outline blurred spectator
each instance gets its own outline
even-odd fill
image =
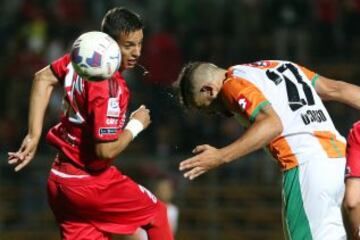
[[[285,0],[274,0],[269,3],[270,5],[268,10],[267,19],[273,18],[272,24],[274,38],[273,39],[276,59],[289,59],[303,63],[308,61],[308,35],[307,22],[309,21],[310,11],[307,1],[299,0],[293,0],[289,1]]]
[[[75,1],[69,0],[56,0],[55,6],[55,10],[58,21],[62,23],[64,25],[72,25],[75,23],[83,25],[85,20],[87,20],[86,16],[87,16],[88,5],[89,6],[86,1],[87,0],[79,0]]]
[[[344,0],[343,3],[343,26],[345,37],[345,52],[346,56],[349,56],[351,51],[353,50],[357,51],[358,55],[360,52],[360,46],[359,42],[360,34],[360,29],[358,25],[360,22],[360,0]]]
[[[58,58],[60,56],[65,52],[65,48],[64,43],[59,39],[55,38],[51,40],[48,45],[48,49],[45,53],[45,57],[47,62],[51,62]]]
[[[166,32],[159,32],[155,33],[149,37],[144,48],[144,66],[148,69],[150,73],[147,79],[154,84],[158,84],[165,85],[170,83],[176,80],[177,75],[180,69],[182,62],[182,58],[181,51],[176,39],[170,33]]]
[[[313,2],[315,18],[315,32],[317,37],[315,46],[317,47],[313,49],[315,55],[318,57],[332,57],[336,56],[339,52],[338,51],[341,44],[341,32],[339,28],[339,22],[340,6],[338,0],[317,0]]]

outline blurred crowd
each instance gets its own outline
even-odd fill
[[[141,65],[150,73],[145,75],[142,68],[127,72],[126,76],[132,92],[130,111],[145,103],[151,110],[153,120],[150,128],[144,132],[128,151],[155,155],[164,159],[173,154],[188,154],[196,144],[208,143],[220,146],[238,137],[242,128],[234,121],[219,116],[205,117],[190,113],[184,113],[177,104],[169,86],[175,79],[182,65],[189,60],[198,60],[211,61],[221,66],[226,67],[236,64],[264,59],[286,59],[295,61],[314,70],[324,70],[320,74],[330,74],[335,77],[354,82],[360,77],[360,71],[358,67],[360,60],[360,0],[273,0],[269,1],[253,0],[124,0],[120,1],[112,0],[103,1],[81,0],[13,0],[2,2],[0,10],[0,41],[2,45],[0,72],[0,144],[2,153],[11,150],[15,150],[26,131],[29,93],[34,73],[68,51],[73,41],[79,34],[91,30],[98,30],[104,13],[110,8],[116,6],[125,6],[143,16],[146,27]],[[330,107],[336,123],[344,135],[357,116],[336,105]],[[45,131],[57,121],[61,110],[62,89],[57,89],[54,93],[48,110]],[[50,149],[43,142],[38,151],[46,154]]]

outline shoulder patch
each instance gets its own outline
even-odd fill
[[[251,104],[251,102],[242,94],[237,98],[237,102],[240,108],[244,111],[245,111],[250,108]]]

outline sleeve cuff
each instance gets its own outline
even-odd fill
[[[316,82],[319,78],[319,75],[318,74],[314,74],[316,75],[311,79],[311,83],[314,88],[315,88]]]
[[[266,100],[262,102],[258,105],[250,116],[249,118],[250,122],[254,122],[254,121],[256,117],[259,113],[261,109],[262,109],[266,106],[270,104],[271,103],[267,100]]]

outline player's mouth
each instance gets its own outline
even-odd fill
[[[137,62],[137,59],[129,59],[128,61],[128,65],[131,66],[135,66]]]

